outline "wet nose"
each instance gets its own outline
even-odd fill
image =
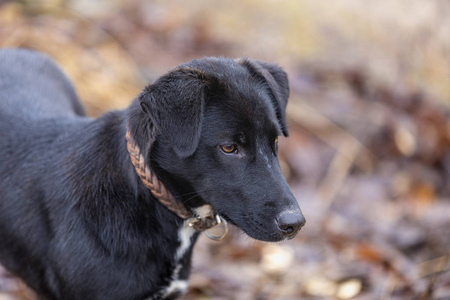
[[[292,239],[304,225],[305,225],[306,221],[301,211],[292,210],[282,212],[276,219],[276,222],[280,230],[283,234],[285,238]]]

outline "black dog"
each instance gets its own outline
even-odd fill
[[[251,237],[265,241],[278,241],[294,237],[305,222],[297,203],[280,171],[277,156],[277,136],[288,134],[285,119],[285,109],[289,92],[287,74],[276,65],[247,59],[205,58],[179,66],[145,88],[126,110],[108,113],[95,120],[85,117],[71,84],[51,60],[30,50],[0,50],[0,262],[34,289],[41,299],[87,300],[92,299],[172,299],[178,297],[187,287],[192,249],[200,231],[215,225],[217,221],[226,220],[242,229]]]

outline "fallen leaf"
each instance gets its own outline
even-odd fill
[[[349,299],[354,297],[360,293],[362,289],[362,282],[358,279],[350,279],[339,284],[336,295],[339,299]]]

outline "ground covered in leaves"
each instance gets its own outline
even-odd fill
[[[0,47],[26,47],[43,51],[55,58],[74,81],[79,94],[91,116],[96,116],[107,110],[125,107],[146,83],[150,82],[172,67],[193,58],[211,55],[246,56],[279,63],[288,71],[291,87],[291,99],[287,110],[290,138],[280,140],[280,161],[283,171],[307,218],[307,225],[295,239],[283,243],[271,244],[254,241],[235,228],[222,242],[213,242],[202,236],[195,249],[192,275],[186,299],[450,299],[450,86],[448,82],[450,75],[450,5],[444,1],[392,1],[362,2],[355,0],[339,0],[324,6],[313,1],[285,1],[282,6],[276,1],[232,1],[224,3],[168,1],[25,1],[0,3]],[[0,268],[0,300],[16,300],[33,299],[32,294],[12,275]]]

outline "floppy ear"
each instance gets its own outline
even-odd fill
[[[187,157],[193,154],[198,146],[205,103],[205,87],[208,81],[207,76],[199,70],[186,67],[182,67],[172,71],[160,78],[153,84],[146,87],[139,97],[139,102],[143,111],[149,115],[154,125],[159,131],[169,142],[179,157]]]
[[[266,84],[271,95],[272,101],[274,104],[278,121],[285,136],[288,136],[288,131],[286,121],[285,112],[289,94],[289,83],[287,74],[282,68],[277,65],[265,62],[247,59],[240,59],[238,62],[247,68],[250,72],[252,76],[259,79]]]

